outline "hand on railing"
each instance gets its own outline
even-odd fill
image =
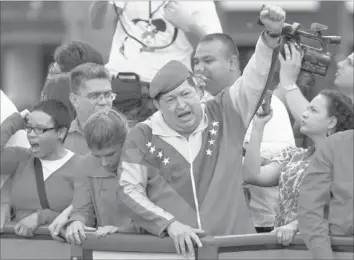
[[[187,252],[190,257],[194,252],[194,247],[193,243],[196,243],[198,247],[202,247],[202,244],[198,235],[201,236],[205,235],[205,231],[198,229],[191,228],[191,227],[183,224],[177,221],[174,221],[168,226],[167,231],[169,235],[173,240],[178,254],[182,254],[185,258]],[[186,244],[187,245],[187,249],[189,250],[186,250]]]
[[[67,242],[72,244],[76,244],[80,245],[82,241],[82,240],[86,239],[86,236],[85,231],[90,231],[92,232],[97,230],[94,228],[85,226],[81,221],[74,221],[67,227],[66,234],[66,238]]]
[[[35,229],[38,227],[38,213],[36,212],[26,217],[21,220],[14,226],[14,230],[15,234],[20,235],[18,236],[32,237],[34,234]]]
[[[271,233],[274,233],[276,236],[278,244],[282,244],[284,246],[289,246],[292,242],[294,238],[298,231],[298,228],[297,221],[293,221],[293,222],[283,226],[275,228]]]

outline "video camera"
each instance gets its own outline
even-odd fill
[[[329,52],[327,50],[328,45],[337,45],[341,43],[341,36],[322,36],[322,32],[327,30],[328,26],[317,23],[311,23],[311,30],[307,30],[301,29],[300,23],[289,24],[285,23],[281,34],[283,43],[293,42],[300,46],[303,51],[303,58],[301,66],[301,71],[311,73],[317,75],[324,76],[327,74],[328,68],[330,64],[332,54]],[[313,46],[302,43],[302,37],[314,40],[320,43],[320,49]],[[284,57],[284,44],[282,44],[280,51]]]
[[[316,23],[312,23],[310,29],[301,29],[301,25],[295,22],[292,24],[284,23],[284,25],[281,34],[281,43],[280,52],[285,58],[284,49],[284,45],[288,42],[292,42],[303,50],[303,58],[301,66],[301,71],[317,75],[324,76],[326,75],[331,61],[332,54],[329,52],[327,50],[328,45],[337,45],[341,43],[341,36],[323,36],[322,32],[327,30],[328,26],[322,24]],[[305,38],[317,41],[320,45],[320,49],[313,46],[302,43],[302,38]],[[258,24],[263,25],[259,19]]]

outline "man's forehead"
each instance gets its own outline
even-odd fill
[[[100,79],[90,79],[85,81],[81,86],[81,90],[86,92],[89,93],[98,92],[102,92],[112,90],[111,84],[110,80],[102,78]]]
[[[169,92],[163,95],[163,97],[167,98],[173,96],[175,96],[182,92],[186,90],[188,90],[192,88],[194,88],[194,87],[190,85],[189,80],[185,80],[180,86]]]
[[[210,41],[202,42],[197,46],[195,54],[195,58],[199,58],[207,56],[216,56],[222,54],[225,48],[221,41],[217,40],[212,40]]]

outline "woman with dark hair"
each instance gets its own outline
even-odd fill
[[[11,220],[17,222],[14,228],[15,233],[22,236],[31,236],[36,228],[41,225],[49,224],[72,203],[75,173],[80,172],[79,157],[63,147],[71,121],[68,109],[62,102],[55,100],[40,101],[30,112],[14,113],[1,124],[1,173],[11,175],[5,183],[1,191],[1,229],[6,221]],[[26,149],[18,147],[4,148],[4,145],[9,138],[20,129],[26,130],[30,148]]]
[[[350,98],[345,95],[333,90],[323,90],[313,99],[307,109],[302,113],[300,131],[312,140],[314,145],[306,149],[295,147],[291,147],[284,149],[280,155],[273,158],[269,164],[261,167],[260,146],[263,129],[270,116],[261,118],[263,117],[258,116],[254,125],[250,141],[245,158],[243,172],[244,181],[252,185],[268,187],[279,186],[278,214],[276,216],[274,226],[278,241],[284,245],[289,245],[298,230],[297,211],[299,188],[305,175],[305,171],[316,148],[332,134],[354,128],[354,123],[353,104]]]

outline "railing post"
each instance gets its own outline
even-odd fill
[[[196,260],[218,260],[218,246],[215,239],[211,236],[207,236],[207,237],[202,238],[202,246],[201,248],[197,248],[196,253]]]
[[[84,252],[83,248],[80,247],[76,245],[71,245],[71,247],[70,260],[83,260],[87,258],[84,258]]]

